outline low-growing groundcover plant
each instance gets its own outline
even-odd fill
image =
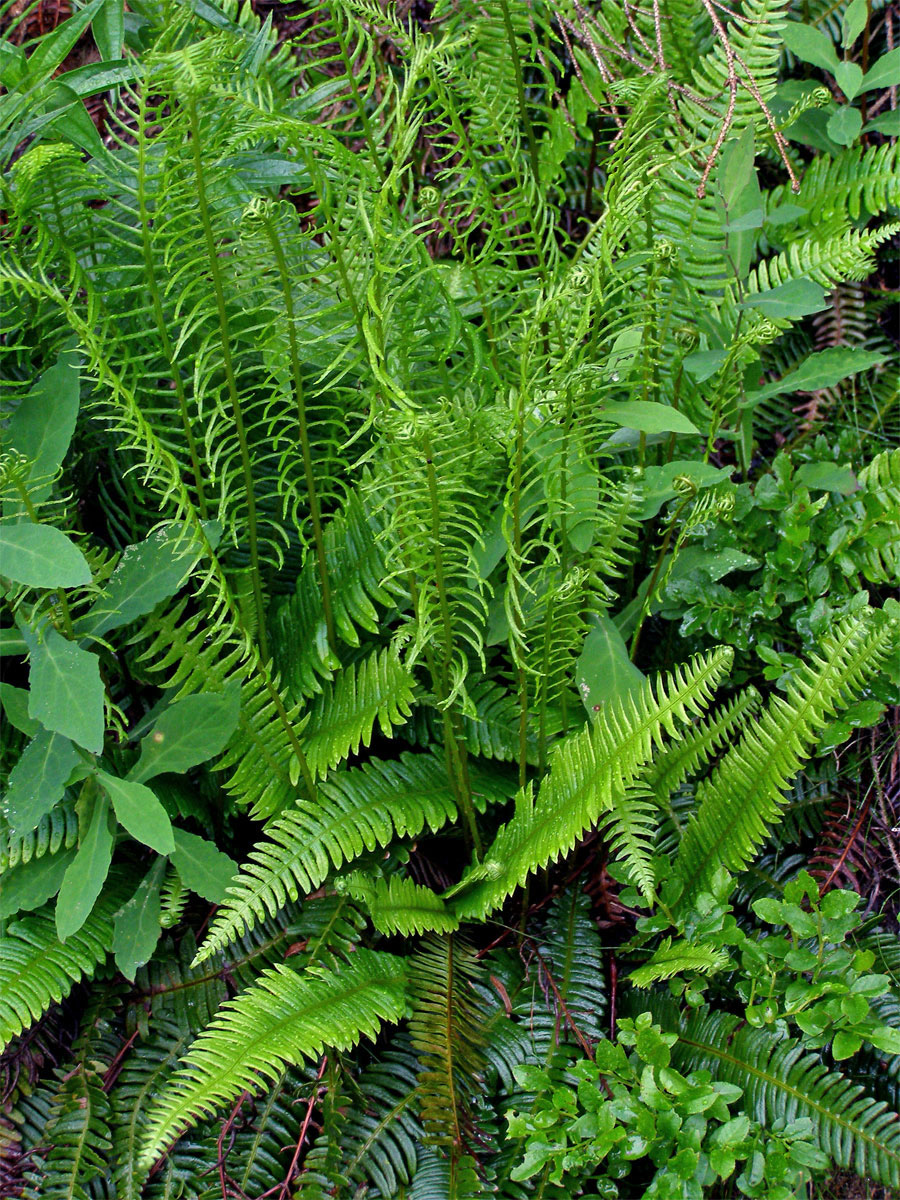
[[[521,0],[223,5],[198,0],[94,0],[62,9],[5,5],[1,54],[3,370],[0,551],[4,803],[0,841],[0,1192],[7,1197],[458,1200],[480,1197],[811,1197],[855,1173],[871,1188],[900,1189],[900,942],[897,938],[900,483],[894,302],[899,211],[897,13],[879,0],[597,3]]]

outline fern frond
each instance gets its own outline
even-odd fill
[[[790,195],[791,202],[807,211],[809,222],[821,225],[835,215],[846,215],[857,222],[864,213],[874,216],[900,207],[900,143],[888,141],[881,145],[861,146],[846,149],[834,155],[820,154],[814,157],[805,171],[799,193]],[[769,201],[772,207],[788,199],[787,188],[775,188]]]
[[[387,846],[395,837],[416,837],[426,827],[434,832],[457,815],[453,792],[442,765],[432,755],[405,754],[393,762],[371,761],[361,767],[336,775],[319,785],[316,802],[301,802],[296,809],[287,811],[267,829],[268,840],[258,845],[232,886],[213,923],[196,961],[201,962],[224,947],[235,935],[268,914],[273,916],[287,900],[315,890],[332,870],[368,851]]]
[[[431,936],[410,962],[410,988],[413,1010],[409,1025],[411,1042],[418,1055],[420,1064],[417,1096],[427,1142],[451,1148],[454,1158],[463,1152],[469,1133],[469,1104],[479,1085],[478,1076],[482,1066],[483,1024],[476,997],[470,986],[479,973],[475,952],[458,938],[451,935],[440,938]]]
[[[169,1016],[159,1015],[154,1021],[149,1036],[139,1042],[127,1059],[110,1097],[115,1115],[114,1128],[114,1178],[117,1197],[121,1200],[139,1200],[146,1172],[138,1169],[137,1161],[144,1132],[157,1098],[192,1040],[191,1030]]]
[[[659,813],[655,795],[638,782],[613,796],[609,813],[600,818],[599,827],[608,842],[612,859],[626,865],[633,880],[647,901],[654,901],[656,882],[652,861],[655,850],[655,836],[659,822]]]
[[[112,1114],[111,1104],[102,1087],[102,1081],[95,1072],[81,1065],[62,1086],[55,1096],[43,1140],[48,1149],[38,1160],[38,1169],[41,1179],[39,1190],[29,1194],[47,1200],[80,1200],[90,1195],[89,1185],[107,1172],[112,1144],[110,1124]]]
[[[848,280],[863,280],[873,271],[875,262],[874,253],[877,248],[896,234],[900,224],[892,222],[871,230],[844,229],[821,240],[813,237],[791,243],[785,251],[773,257],[762,260],[750,273],[746,284],[747,303],[753,305],[753,296],[797,279],[810,279],[828,289]]]
[[[682,738],[666,747],[653,761],[641,778],[661,806],[665,805],[672,794],[689,776],[695,773],[710,760],[759,708],[761,697],[754,687],[747,687],[725,705],[687,730]]]
[[[350,493],[340,512],[331,518],[324,531],[326,567],[332,590],[333,617],[338,636],[350,646],[359,646],[359,629],[371,634],[377,633],[379,613],[376,604],[386,608],[396,602],[400,588],[391,585],[385,559],[385,550],[379,535],[381,528],[374,514],[368,511],[358,488]],[[329,647],[324,605],[316,564],[310,559],[305,563],[296,580],[294,593],[275,607],[269,618],[270,639],[277,668],[291,697],[295,700],[321,691],[321,679],[331,679],[339,664],[334,649]]]
[[[376,930],[386,935],[397,934],[407,938],[427,932],[451,933],[458,928],[459,922],[440,897],[428,888],[400,876],[393,876],[388,879],[368,876],[362,872],[355,872],[338,880],[338,890],[347,893],[364,905]]]
[[[685,973],[714,974],[726,968],[730,964],[727,952],[688,943],[665,938],[644,965],[630,972],[628,977],[636,987],[646,988],[655,982],[669,979],[678,974]]]
[[[207,1029],[200,1035],[159,1101],[145,1138],[140,1165],[148,1168],[173,1138],[204,1114],[210,1115],[244,1091],[258,1093],[265,1081],[276,1082],[285,1066],[319,1054],[325,1045],[346,1050],[364,1036],[373,1037],[384,1021],[398,1021],[404,1009],[405,967],[400,959],[359,948],[339,969],[328,973],[310,968],[302,975],[282,966],[264,972],[256,983],[235,1000],[227,1002]]]
[[[384,735],[389,736],[393,726],[400,724],[410,715],[413,696],[413,678],[394,649],[386,648],[341,671],[336,682],[327,684],[322,695],[317,697],[310,710],[308,725],[304,728],[302,744],[309,769],[314,778],[322,777],[351,753],[357,753],[362,745],[369,746],[376,722]]]
[[[861,555],[863,574],[873,583],[894,583],[900,576],[900,449],[881,451],[859,474],[859,482],[864,491],[861,497],[865,510],[865,518],[859,530],[859,538],[854,544],[854,553]]]
[[[54,914],[45,910],[10,922],[0,940],[0,1049],[4,1048],[13,1037],[36,1021],[50,1005],[63,999],[79,980],[92,977],[98,966],[106,960],[113,934],[113,916],[127,897],[120,886],[110,887],[97,903],[80,930],[63,943],[58,940]]]
[[[678,727],[703,711],[731,662],[731,650],[722,647],[707,656],[699,656],[667,677],[647,682],[624,698],[608,703],[591,726],[561,742],[552,757],[550,770],[535,799],[532,783],[517,795],[515,815],[500,831],[483,862],[470,869],[457,887],[453,907],[462,919],[481,918],[502,903],[533,871],[554,861],[574,846],[579,836],[609,808],[615,796],[625,790],[666,734],[677,737]]]
[[[591,912],[591,901],[576,881],[552,901],[543,930],[535,941],[536,952],[528,970],[528,986],[524,986],[516,1000],[514,1014],[526,1029],[531,1051],[537,1060],[546,1062],[554,1047],[564,1042],[586,1048],[605,1035],[608,994],[601,936]]]
[[[838,1073],[830,1071],[819,1054],[805,1052],[801,1043],[775,1032],[742,1025],[735,1016],[723,1013],[712,1013],[691,1017],[677,1030],[679,1039],[674,1054],[676,1066],[710,1070],[715,1078],[742,1087],[746,1112],[768,1128],[778,1121],[808,1118],[812,1123],[816,1143],[838,1165],[894,1188],[900,1183],[900,1116],[866,1094],[863,1087]]]
[[[892,649],[896,624],[870,609],[863,615],[846,617],[822,646],[823,657],[815,657],[789,681],[784,698],[774,694],[759,720],[746,730],[740,742],[726,754],[709,778],[697,789],[696,810],[686,829],[676,861],[676,869],[692,894],[702,891],[720,866],[739,871],[751,858],[783,804],[782,791],[810,755],[828,718],[851,701],[878,669]]]

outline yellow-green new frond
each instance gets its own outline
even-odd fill
[[[878,670],[895,641],[896,624],[879,612],[868,610],[861,615],[846,617],[823,643],[823,657],[814,656],[788,683],[785,696],[774,695],[758,721],[747,729],[739,743],[726,754],[710,777],[698,787],[695,813],[686,829],[675,867],[692,894],[705,890],[719,866],[738,871],[751,860],[784,801],[783,790],[812,752],[829,718],[852,701]]]
[[[450,933],[458,929],[459,921],[439,896],[428,888],[404,877],[372,878],[361,872],[355,872],[338,880],[338,890],[347,893],[364,905],[376,930],[384,934],[399,934],[405,938],[428,932]]]
[[[112,917],[125,899],[120,886],[112,889],[98,902],[80,930],[62,942],[58,938],[53,914],[44,910],[10,922],[0,942],[0,1049],[5,1049],[12,1038],[26,1029],[54,1003],[63,999],[81,978],[90,977],[107,956],[112,937]]]
[[[402,1016],[405,1002],[405,963],[393,956],[358,948],[336,971],[328,972],[311,968],[301,974],[280,965],[270,969],[236,999],[225,1003],[207,1029],[200,1035],[161,1097],[145,1137],[141,1166],[148,1167],[177,1135],[203,1116],[210,1116],[245,1091],[256,1093],[269,1083],[276,1083],[285,1067],[321,1053],[325,1046],[348,1050],[364,1036],[374,1037],[384,1021],[395,1022]]]
[[[427,827],[433,833],[456,816],[456,806],[443,764],[429,754],[405,754],[390,762],[371,761],[362,766],[336,775],[318,785],[316,801],[302,801],[269,826],[266,839],[257,845],[229,890],[197,957],[198,962],[219,951],[248,927],[268,915],[274,916],[287,902],[318,888],[331,871],[369,851],[388,846],[395,837],[416,837]],[[474,784],[485,789],[491,785],[487,774]]]
[[[677,974],[686,973],[713,974],[726,968],[729,962],[728,954],[724,950],[692,944],[683,940],[673,942],[672,938],[665,938],[648,961],[641,967],[631,972],[628,977],[636,987],[646,988],[655,982],[666,980]]]
[[[303,737],[303,749],[313,777],[323,776],[351,753],[357,752],[361,745],[369,746],[376,721],[382,733],[389,736],[393,726],[400,724],[410,715],[413,695],[413,678],[393,649],[387,648],[370,656],[355,666],[345,667],[334,684],[326,684],[323,694],[314,701]]]
[[[532,872],[555,861],[575,845],[579,837],[609,809],[613,799],[627,788],[658,746],[663,746],[664,735],[678,736],[679,728],[707,709],[714,690],[731,665],[732,650],[720,648],[652,681],[646,680],[640,689],[606,705],[592,725],[562,741],[552,758],[550,771],[535,799],[532,783],[518,793],[515,816],[501,829],[483,862],[470,869],[457,888],[453,907],[462,919],[479,919],[501,904]]]

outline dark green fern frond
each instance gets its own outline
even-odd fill
[[[157,1017],[147,1038],[139,1040],[133,1052],[129,1054],[110,1097],[115,1116],[113,1145],[114,1177],[117,1197],[121,1200],[140,1200],[146,1171],[138,1168],[137,1161],[145,1130],[157,1099],[194,1036],[189,1027],[167,1015]]]
[[[373,635],[378,633],[379,607],[392,606],[403,589],[390,583],[385,562],[385,550],[379,535],[381,528],[374,514],[367,508],[358,489],[349,494],[341,511],[329,520],[324,533],[326,567],[331,586],[334,624],[340,639],[351,646],[359,646],[359,629]],[[309,558],[297,578],[293,595],[275,606],[269,617],[270,640],[277,668],[291,697],[295,700],[320,692],[323,679],[331,679],[339,664],[335,652],[328,644],[327,626],[317,564]]]
[[[430,937],[410,962],[410,988],[413,1010],[409,1025],[412,1044],[419,1058],[417,1098],[427,1142],[449,1148],[452,1158],[458,1158],[464,1152],[470,1133],[469,1101],[479,1086],[479,1073],[483,1064],[481,1049],[484,1040],[483,1019],[472,984],[479,974],[475,953],[464,941],[451,935],[442,938]]]
[[[590,899],[576,881],[552,901],[543,930],[535,942],[535,953],[529,964],[528,977],[529,987],[523,987],[513,1010],[526,1030],[536,1059],[543,1062],[554,1047],[563,1042],[580,1046],[583,1050],[605,1035],[608,992],[600,932],[592,915]]]
[[[711,1070],[713,1077],[743,1088],[745,1110],[767,1128],[777,1122],[806,1117],[812,1122],[816,1142],[837,1165],[894,1188],[900,1183],[900,1116],[867,1094],[862,1086],[827,1068],[820,1055],[805,1052],[801,1043],[773,1031],[741,1025],[736,1017],[721,1012],[689,1017],[681,1026],[673,1024],[679,1038],[675,1051],[676,1066]]]
[[[203,1114],[210,1115],[244,1091],[259,1092],[265,1081],[276,1082],[285,1066],[319,1054],[325,1044],[346,1050],[364,1036],[373,1037],[383,1021],[398,1021],[404,1008],[405,968],[401,960],[385,954],[359,949],[339,969],[329,973],[309,968],[303,975],[282,966],[264,972],[257,983],[234,1000],[226,1003],[195,1044],[160,1099],[146,1135],[140,1165],[147,1168],[174,1137]]]
[[[695,813],[687,827],[676,862],[677,872],[694,894],[705,889],[720,866],[739,871],[749,861],[784,802],[782,792],[811,753],[829,717],[849,703],[875,673],[890,652],[895,638],[895,625],[881,613],[868,610],[861,615],[846,617],[822,645],[822,657],[816,657],[789,681],[784,698],[774,694],[758,721],[746,729],[740,742],[727,753],[710,777],[698,787]]]
[[[44,1148],[38,1147],[33,1174],[34,1188],[26,1189],[25,1196],[30,1200],[84,1200],[91,1194],[90,1184],[106,1174],[112,1145],[110,1122],[112,1114],[111,1104],[102,1087],[102,1081],[96,1073],[82,1064],[62,1084],[54,1099],[42,1140]]]

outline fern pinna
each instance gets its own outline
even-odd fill
[[[823,871],[847,778],[860,790],[853,853],[878,829],[878,872],[896,865],[897,746],[900,484],[890,262],[900,209],[891,14],[879,4],[743,0],[735,6],[448,0],[424,6],[348,0],[259,15],[247,4],[91,0],[51,28],[17,5],[0,15],[3,371],[0,546],[2,703],[0,845],[0,1189],[12,1197],[349,1197],[790,1196],[837,1168],[900,1187],[896,888],[874,889],[865,912],[838,870]]]

